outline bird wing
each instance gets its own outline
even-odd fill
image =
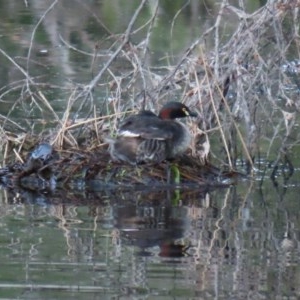
[[[154,139],[161,140],[170,139],[173,134],[166,128],[165,121],[160,120],[157,116],[145,116],[141,118],[137,115],[126,118],[120,125],[117,134],[118,136],[135,137],[140,137],[146,139]]]

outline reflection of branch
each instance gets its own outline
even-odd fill
[[[228,208],[228,203],[231,190],[232,189],[227,189],[227,190],[224,196],[223,206],[221,208],[220,213],[220,217],[216,220],[215,225],[216,228],[212,234],[212,237],[209,250],[209,254],[210,254],[212,258],[212,252],[213,248],[217,243],[220,239],[224,239],[224,245],[229,239],[229,237],[226,237],[226,241],[223,237],[221,238],[220,236],[223,230],[224,230],[223,227],[222,221],[226,220],[225,211],[226,208]],[[220,248],[222,248],[221,245],[220,243]]]

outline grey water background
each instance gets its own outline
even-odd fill
[[[299,299],[299,159],[296,152],[294,158],[294,173],[290,177],[285,166],[280,166],[275,182],[271,180],[272,162],[262,160],[257,162],[256,180],[243,180],[233,187],[214,189],[136,191],[75,189],[44,194],[31,191],[13,191],[0,189],[0,299]],[[91,80],[95,72],[92,59],[96,43],[105,48],[105,33],[95,20],[95,14],[114,32],[122,32],[127,25],[139,1],[58,1],[51,12],[37,28],[37,23],[55,1],[0,1],[0,48],[10,55],[17,63],[26,68],[29,46],[33,43],[30,68],[30,75],[51,86],[51,103],[58,113],[64,112],[72,83],[85,84]],[[186,1],[160,1],[159,21],[155,28],[151,45],[153,63],[158,65],[162,57],[177,57],[198,34],[198,30],[204,30],[214,23],[214,1],[190,1],[183,13],[173,18],[179,8],[185,5]],[[4,116],[8,114],[23,128],[43,126],[45,122],[50,123],[47,113],[39,112],[30,101],[20,101],[17,92],[23,76],[7,58],[0,54],[0,83],[1,93],[0,113]],[[261,1],[247,1],[247,11],[253,11],[262,5]],[[104,90],[96,95],[96,101],[104,101],[106,94]],[[228,31],[234,25],[228,20]],[[2,94],[5,88],[11,91],[6,95]],[[34,42],[31,37],[36,29]],[[153,3],[149,1],[149,11]]]

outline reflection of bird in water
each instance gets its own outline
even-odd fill
[[[190,244],[189,246],[179,244],[175,244],[175,241],[165,241],[159,245],[160,249],[160,251],[159,256],[164,257],[181,257],[188,256],[187,250],[190,248]]]
[[[158,254],[161,256],[177,257],[186,256],[185,250],[189,248],[178,244],[176,241],[182,238],[187,228],[188,221],[185,216],[184,218],[175,216],[179,215],[178,208],[175,208],[163,205],[158,207],[154,206],[137,207],[133,205],[125,205],[127,206],[117,208],[116,217],[117,222],[116,227],[120,230],[121,236],[125,243],[139,247],[137,255],[144,256],[153,255],[153,251],[158,251],[153,247],[158,246],[160,249]]]

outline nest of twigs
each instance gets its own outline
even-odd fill
[[[54,147],[45,141],[34,144],[34,139],[37,143],[39,137],[31,137],[22,141],[22,146],[17,155],[19,161],[15,162],[13,154],[10,162],[0,170],[0,182],[7,187],[13,188],[18,187],[34,190],[53,190],[58,188],[75,187],[79,188],[89,186],[97,189],[136,188],[145,186],[149,189],[153,188],[155,189],[163,187],[193,187],[206,185],[216,187],[231,184],[242,175],[235,172],[229,171],[225,171],[213,166],[207,162],[204,164],[198,157],[193,157],[190,150],[184,154],[171,161],[165,161],[158,164],[142,164],[134,166],[121,162],[116,162],[111,160],[107,143],[100,144],[97,139],[86,139],[80,147],[74,148],[67,146],[63,149]],[[86,143],[90,143],[89,147]]]

